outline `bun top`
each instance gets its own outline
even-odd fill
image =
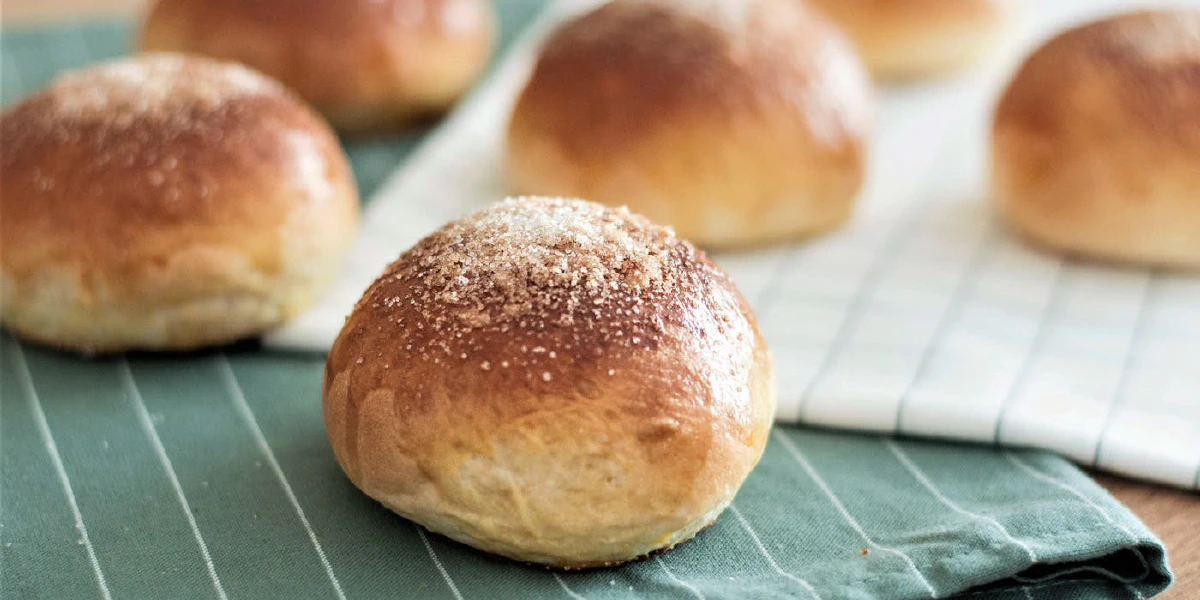
[[[0,184],[5,200],[0,206],[5,268],[18,271],[69,261],[82,265],[105,266],[157,263],[182,247],[214,244],[241,249],[260,266],[269,268],[278,263],[282,245],[271,241],[300,209],[317,209],[353,196],[349,169],[332,133],[319,117],[272,80],[235,64],[173,54],[148,54],[67,73],[46,88],[11,107],[0,118],[0,135],[5,151],[0,159]]]
[[[1083,137],[1101,143],[1116,130],[1152,143],[1200,148],[1200,10],[1162,10],[1130,13],[1088,24],[1063,32],[1032,54],[1018,71],[999,104],[996,116],[996,128],[1012,127],[1054,135]]]
[[[386,337],[391,342],[376,344],[364,339],[358,345],[392,354],[384,361],[393,364],[424,362],[445,369],[468,368],[485,376],[487,371],[523,372],[528,379],[548,384],[580,364],[617,366],[628,361],[637,362],[640,354],[679,345],[681,336],[693,337],[685,344],[705,346],[705,356],[726,360],[739,354],[727,346],[737,343],[750,347],[754,333],[746,304],[729,280],[701,252],[669,231],[629,212],[577,200],[515,198],[448,224],[416,245],[387,269],[360,301],[346,328],[354,338]]]
[[[357,43],[353,36],[404,29],[435,36],[457,34],[464,30],[471,30],[488,19],[488,13],[479,9],[486,3],[477,0],[208,0],[168,0],[176,4],[181,1],[204,6],[204,12],[211,14],[213,23],[232,16],[260,23],[270,23],[280,28],[306,32],[321,37],[313,42],[340,41],[343,45]]]
[[[606,154],[643,139],[642,132],[659,130],[664,124],[697,119],[724,124],[747,113],[770,113],[782,107],[804,113],[811,128],[824,139],[840,140],[865,130],[870,114],[864,80],[849,44],[824,20],[794,0],[616,0],[562,25],[544,44],[529,88],[522,98],[527,112],[546,122],[537,127],[548,132],[587,131],[587,135],[561,135],[557,141],[571,155]],[[577,84],[581,72],[592,80],[588,86]],[[594,126],[597,115],[603,116],[605,127]],[[636,109],[612,110],[612,106],[628,106]]]
[[[443,110],[463,92],[485,67],[493,45],[496,18],[490,0],[157,0],[148,15],[140,37],[143,49],[191,52],[241,62],[277,78],[323,112],[337,128],[360,133],[402,126],[423,113]]]
[[[242,66],[173,54],[160,53],[128,58],[66,73],[55,80],[50,86],[15,106],[5,116],[5,140],[11,143],[23,142],[40,135],[62,136],[86,128],[96,138],[87,140],[101,146],[125,134],[145,133],[175,137],[203,130],[214,113],[241,99],[283,94],[282,87],[277,83]],[[17,160],[9,152],[5,161]]]

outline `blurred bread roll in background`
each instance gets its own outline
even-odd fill
[[[864,175],[872,96],[866,74],[847,41],[831,25],[795,0],[616,0],[565,24],[548,38],[512,116],[507,143],[507,168],[512,188],[521,193],[580,197],[615,206],[625,205],[703,246],[717,247],[752,245],[809,235],[831,229],[848,219]]]
[[[334,272],[354,233],[359,209],[350,169],[333,133],[319,116],[277,83],[239,65],[180,55],[147,54],[65,74],[46,88],[6,110],[0,118],[0,198],[0,317],[5,325],[27,339],[92,353],[152,348],[180,350],[233,341],[263,332],[304,309]]]
[[[141,45],[144,50],[190,52],[242,63],[280,80],[317,108],[340,131],[358,133],[397,129],[418,118],[445,110],[468,89],[485,68],[494,44],[496,20],[490,0],[158,0],[149,12],[142,31]]]
[[[874,76],[887,79],[909,79],[939,75],[963,69],[977,62],[989,52],[997,48],[1010,27],[1016,0],[806,0],[824,12],[852,38],[863,60]]]
[[[994,196],[1009,224],[1032,240],[1064,252],[1120,261],[1182,267],[1200,267],[1200,9],[1163,10],[1114,16],[1061,33],[1032,54],[1015,75],[996,108],[993,127],[992,158]]]
[[[575,200],[524,198],[505,201],[446,225],[401,255],[363,295],[328,355],[323,392],[324,421],[337,460],[354,484],[395,512],[449,538],[504,556],[566,569],[620,564],[688,540],[726,509],[764,450],[776,405],[772,361],[751,308],[728,277],[702,253],[664,228],[626,211]]]

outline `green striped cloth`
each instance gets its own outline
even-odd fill
[[[212,353],[89,360],[19,343],[4,333],[0,343],[0,599],[341,599],[424,598],[457,600],[534,598],[581,599],[683,598],[700,599],[808,598],[839,599],[960,597],[976,599],[1149,598],[1171,581],[1161,544],[1136,518],[1070,464],[1052,455],[778,427],[760,464],[729,511],[695,540],[665,554],[621,568],[560,574],[486,555],[413,526],[357,492],[338,470],[323,432],[319,401],[323,357],[265,352],[249,345]],[[124,52],[130,32],[124,24],[3,31],[1,92],[5,106],[63,69]],[[413,135],[353,143],[348,147],[364,193],[370,193],[422,137]],[[505,42],[540,8],[537,0],[504,0]]]

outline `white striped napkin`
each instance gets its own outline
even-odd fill
[[[998,227],[986,201],[985,151],[992,102],[1021,55],[1058,29],[1100,14],[1145,3],[1116,0],[1058,0],[1025,7],[1018,35],[994,63],[960,78],[881,90],[871,169],[855,221],[835,234],[808,243],[745,254],[716,256],[755,305],[779,367],[780,421],[1047,448],[1087,465],[1180,486],[1200,488],[1200,277],[1164,272],[1114,268],[1065,260],[1031,250]],[[539,40],[563,18],[596,0],[561,1],[533,25],[493,76],[404,164],[370,203],[353,257],[333,292],[314,309],[266,339],[270,347],[327,350],[357,298],[379,272],[403,250],[447,220],[503,197],[502,137],[512,103],[529,70]]]

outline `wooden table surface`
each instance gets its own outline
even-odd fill
[[[1097,473],[1097,480],[1115,496],[1132,509],[1161,538],[1168,548],[1170,563],[1178,580],[1173,588],[1159,597],[1165,600],[1193,600],[1200,597],[1200,495],[1155,485],[1147,484]],[[120,14],[135,14],[145,6],[147,0],[0,0],[0,17],[4,24],[44,23],[59,19]]]

